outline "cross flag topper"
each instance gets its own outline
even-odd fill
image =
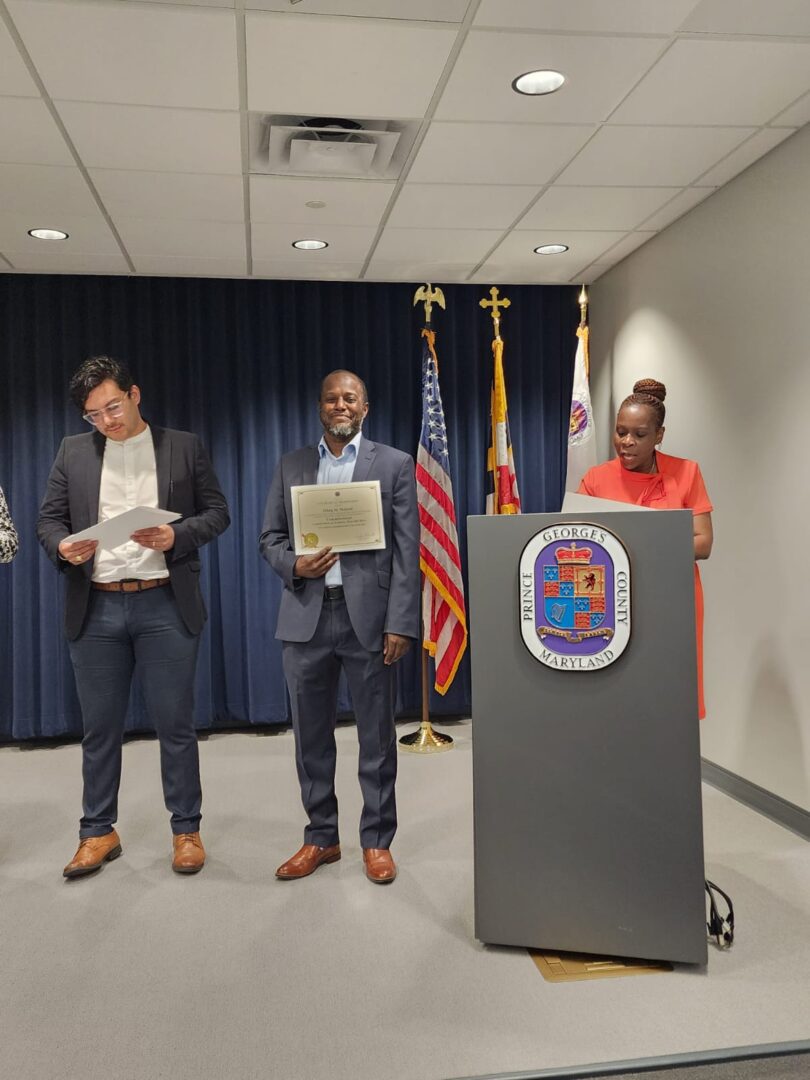
[[[413,305],[415,306],[418,302],[422,301],[424,305],[425,317],[425,321],[426,325],[430,326],[433,303],[437,303],[442,309],[445,309],[445,298],[442,290],[438,287],[434,289],[431,283],[427,283],[419,287],[414,294]]]
[[[491,316],[493,320],[496,340],[500,340],[499,324],[500,322],[500,309],[509,307],[511,302],[507,297],[499,298],[498,295],[499,289],[494,285],[490,290],[491,300],[481,299],[478,304],[484,309],[491,308]]]

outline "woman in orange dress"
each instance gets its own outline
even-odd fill
[[[659,509],[691,509],[693,513],[698,689],[699,717],[705,717],[703,687],[703,595],[697,560],[709,558],[713,540],[711,516],[712,509],[698,464],[694,461],[666,455],[658,449],[664,434],[666,387],[653,379],[644,379],[634,384],[633,393],[622,402],[617,415],[613,442],[617,458],[588,470],[578,489],[582,494]]]

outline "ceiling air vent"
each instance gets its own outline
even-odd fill
[[[373,120],[356,121],[348,118],[264,117],[264,136],[260,143],[267,148],[263,166],[252,170],[280,174],[329,177],[350,177],[372,179],[388,179],[397,176],[413,136],[402,139],[407,124]]]

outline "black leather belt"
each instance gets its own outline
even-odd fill
[[[339,600],[344,598],[344,590],[342,585],[338,585],[336,586],[326,586],[324,592],[325,599],[330,600]]]

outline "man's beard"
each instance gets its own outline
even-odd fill
[[[360,423],[356,421],[346,421],[331,426],[327,426],[326,430],[332,436],[336,438],[347,439],[353,438],[360,430]]]

